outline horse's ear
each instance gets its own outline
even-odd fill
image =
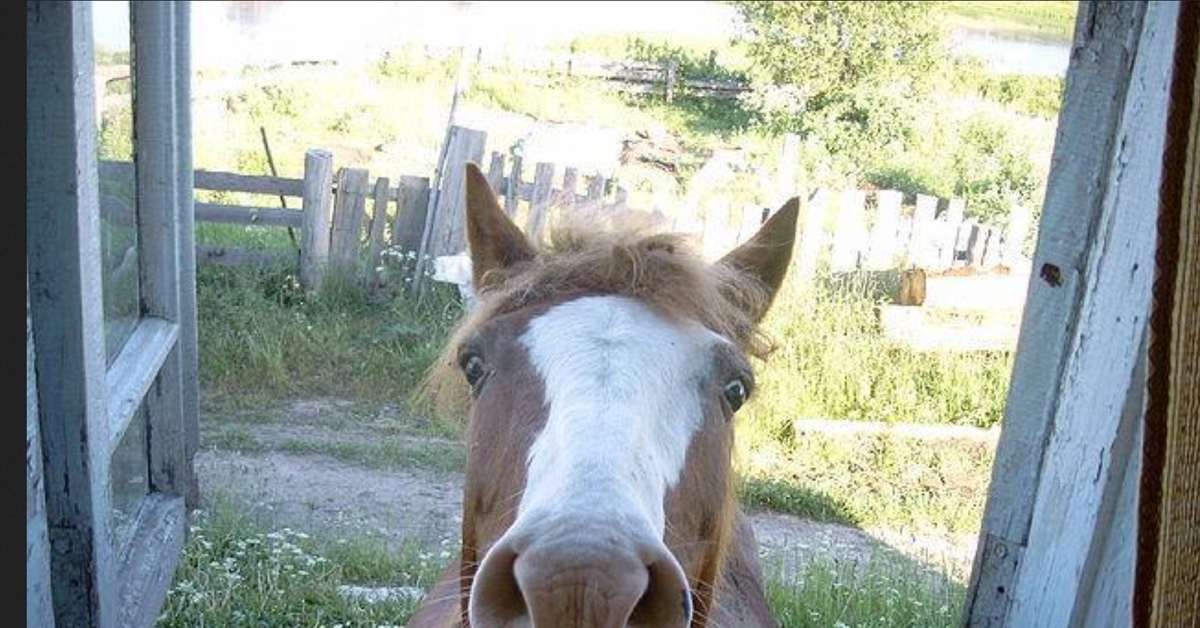
[[[765,222],[753,237],[721,258],[719,263],[725,264],[759,279],[767,289],[767,300],[759,310],[751,313],[755,320],[760,320],[765,314],[781,285],[790,263],[795,239],[799,205],[799,197],[794,197],[788,201]]]
[[[466,234],[472,266],[472,277],[477,290],[489,289],[489,283],[494,283],[489,277],[489,271],[507,268],[517,263],[533,259],[536,255],[535,249],[516,225],[512,222],[499,205],[489,182],[476,164],[469,161],[466,165]]]

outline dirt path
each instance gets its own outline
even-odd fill
[[[396,544],[411,540],[430,548],[456,544],[462,505],[462,478],[453,459],[437,464],[437,457],[453,458],[457,443],[392,432],[381,439],[380,431],[366,426],[351,404],[334,401],[303,401],[274,412],[250,416],[212,418],[206,426],[196,464],[204,495],[232,494],[251,505],[275,525],[321,532],[343,538],[374,536]],[[895,552],[926,565],[946,568],[962,582],[967,576],[975,547],[974,537],[916,537],[888,531],[867,531],[844,525],[816,522],[788,515],[760,512],[750,514],[760,544],[764,567],[793,573],[814,557],[861,563],[877,552]],[[412,464],[373,464],[371,454],[386,446],[385,455],[402,460],[411,452],[443,448],[433,459],[412,457]],[[375,416],[375,428],[391,419]]]

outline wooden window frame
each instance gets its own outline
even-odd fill
[[[194,253],[191,204],[189,14],[184,2],[130,2],[131,32],[137,54],[133,64],[140,284],[140,320],[118,355],[108,365],[105,353],[101,288],[99,190],[91,2],[31,2],[27,4],[27,271],[31,344],[27,351],[34,366],[37,422],[31,442],[40,442],[49,562],[49,595],[55,622],[39,617],[39,625],[121,627],[153,626],[165,599],[187,535],[187,510],[196,504],[198,493],[192,466],[197,436]],[[143,405],[147,419],[148,494],[141,500],[129,534],[119,546],[111,537],[110,462],[114,451]]]

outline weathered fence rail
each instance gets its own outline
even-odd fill
[[[588,211],[599,215],[629,208],[629,192],[607,177],[552,163],[527,164],[518,156],[492,151],[485,162],[486,132],[454,126],[450,134],[440,181],[409,175],[372,178],[367,169],[334,168],[331,152],[316,149],[306,152],[303,178],[248,175],[197,170],[194,187],[203,199],[194,203],[196,221],[288,228],[299,232],[294,253],[244,250],[229,246],[197,246],[197,261],[230,264],[298,263],[301,284],[310,289],[319,287],[328,273],[377,285],[388,249],[403,253],[410,262],[405,270],[416,277],[430,258],[457,255],[466,249],[462,218],[464,162],[485,164],[488,178],[509,215],[535,240],[552,227],[557,212]],[[836,271],[917,267],[934,271],[966,266],[988,268],[1017,261],[1030,221],[1028,211],[1016,210],[1006,231],[964,217],[964,202],[950,198],[939,215],[937,197],[918,196],[913,207],[905,207],[897,191],[819,190],[806,197],[801,237],[794,259],[801,276],[811,276],[820,262]],[[692,232],[706,249],[725,250],[755,231],[773,208],[734,206],[727,201],[714,203],[687,217],[658,211],[658,217],[680,231]],[[273,197],[270,205],[214,202],[205,192],[227,192]],[[101,178],[127,181],[132,190],[134,171],[130,163],[103,162]],[[108,216],[131,215],[132,209],[115,197],[102,195]]]

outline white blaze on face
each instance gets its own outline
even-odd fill
[[[697,323],[673,324],[635,300],[616,296],[591,296],[564,303],[535,318],[520,339],[544,384],[549,419],[529,451],[527,481],[514,529],[532,520],[546,522],[568,514],[567,520],[601,521],[638,528],[637,532],[662,539],[665,524],[664,499],[667,489],[678,481],[691,440],[702,424],[701,385],[711,369],[711,346],[724,340]]]

